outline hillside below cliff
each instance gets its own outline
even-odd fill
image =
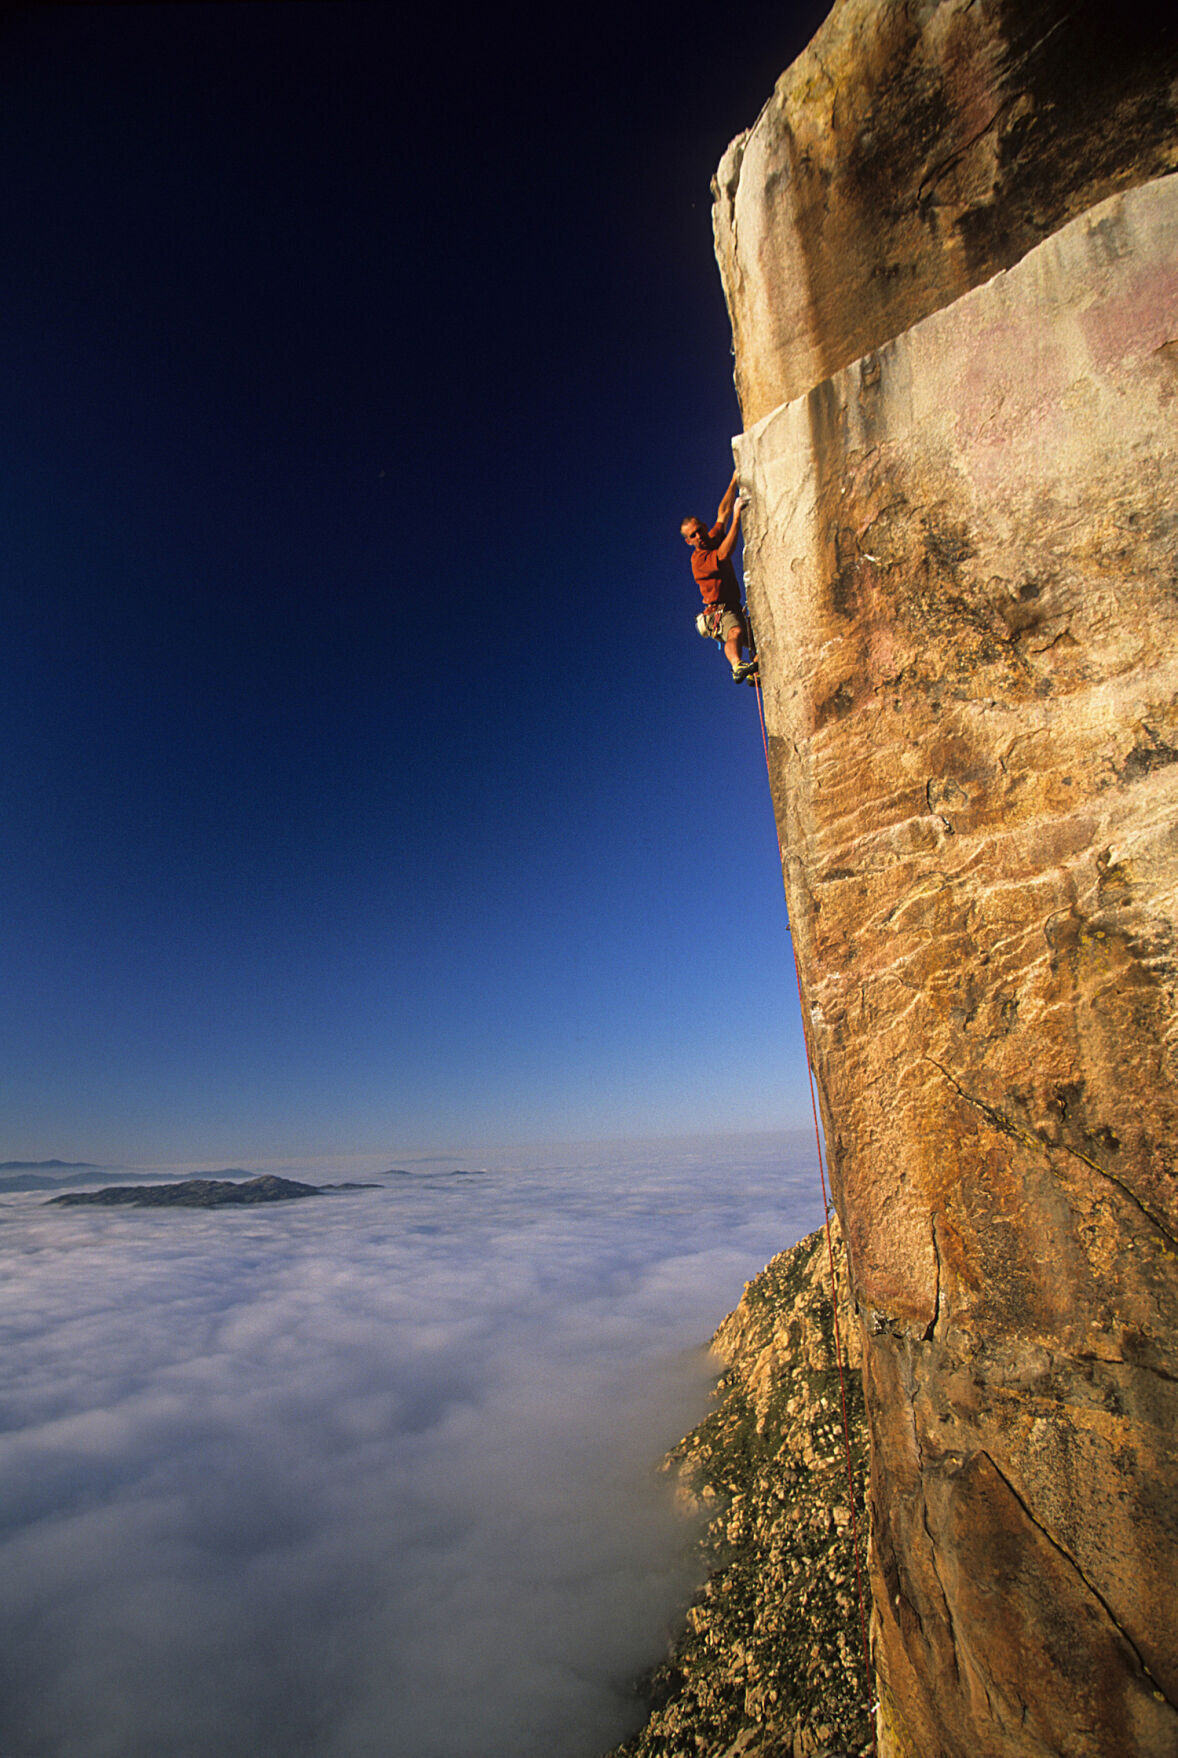
[[[693,1603],[672,1654],[644,1683],[652,1711],[645,1727],[610,1758],[737,1758],[856,1758],[873,1750],[852,1523],[863,1549],[866,1440],[857,1347],[841,1241],[834,1235],[840,1338],[851,1339],[851,1358],[839,1375],[826,1238],[821,1230],[778,1256],[748,1284],[738,1308],[720,1325],[711,1345],[724,1364],[712,1412],[663,1463],[685,1506],[706,1519],[698,1556],[708,1578]],[[848,1475],[841,1388],[846,1387],[852,1468]]]

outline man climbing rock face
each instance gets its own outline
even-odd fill
[[[730,558],[739,534],[742,502],[738,495],[738,480],[734,473],[718,507],[716,521],[709,529],[695,515],[683,519],[680,529],[692,551],[691,567],[705,607],[698,621],[700,632],[721,642],[735,682],[752,682],[756,674],[756,658],[742,660],[742,653],[750,644],[741,604],[741,590]]]

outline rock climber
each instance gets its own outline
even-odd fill
[[[741,591],[731,558],[739,533],[742,504],[738,489],[738,476],[734,474],[717,509],[716,522],[709,528],[695,515],[683,519],[680,530],[691,550],[691,568],[705,607],[697,622],[701,634],[721,642],[735,682],[753,681],[757,668],[756,657],[742,660],[743,651],[751,645],[741,605]]]

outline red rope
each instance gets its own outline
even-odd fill
[[[872,1706],[872,1673],[856,1510],[856,1487],[854,1477],[842,1342],[838,1317],[836,1276],[830,1220],[831,1209],[816,1099],[815,1077],[796,946],[790,929],[793,960],[803,1032],[818,1164],[823,1198],[825,1231],[831,1284],[831,1300],[836,1361],[839,1377],[845,1457],[849,1490],[852,1541],[862,1646],[866,1672],[869,1714]],[[772,776],[760,681],[757,675],[754,680],[767,774],[772,794]],[[784,853],[779,840],[779,854],[784,878]],[[874,1719],[871,1741],[875,1749]]]

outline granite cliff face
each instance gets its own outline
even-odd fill
[[[724,1364],[712,1414],[671,1453],[664,1465],[689,1510],[706,1515],[699,1560],[707,1576],[672,1655],[646,1682],[653,1709],[645,1728],[611,1758],[737,1758],[841,1758],[871,1753],[870,1683],[866,1676],[851,1513],[865,1554],[863,1490],[866,1455],[858,1345],[841,1239],[833,1229],[840,1340],[850,1359],[839,1382],[827,1241],[820,1231],[780,1255],[747,1286],[739,1306],[721,1325],[711,1345]],[[848,1476],[841,1385],[846,1384],[852,1468]]]
[[[783,865],[841,1217],[859,1309],[872,1462],[872,1574],[881,1753],[936,1758],[1178,1754],[1178,1471],[1178,1318],[1175,1059],[1178,972],[1178,197],[1176,34],[1088,4],[843,0],[747,135],[727,153],[716,183],[716,241],[736,338],[749,599],[757,628]]]
[[[1178,30],[1157,23],[1161,7],[1108,5],[1105,0],[840,0],[809,47],[782,77],[755,127],[730,145],[715,178],[714,230],[736,346],[736,381],[746,428],[1022,258],[1035,245],[1109,195],[1178,168]]]

